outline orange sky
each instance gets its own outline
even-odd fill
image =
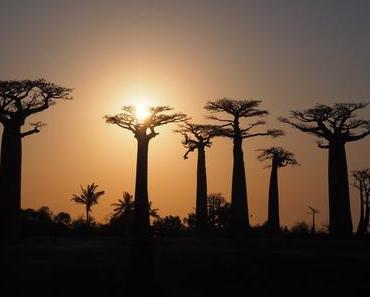
[[[277,122],[276,118],[292,109],[306,108],[318,103],[370,101],[370,41],[364,38],[370,35],[369,3],[360,1],[355,5],[327,1],[323,3],[284,1],[282,5],[267,1],[236,1],[231,4],[226,1],[99,1],[65,1],[52,5],[47,1],[2,1],[0,5],[0,79],[44,78],[74,88],[74,100],[60,103],[32,119],[45,121],[48,125],[40,134],[24,139],[22,207],[38,208],[47,204],[54,212],[67,211],[76,217],[84,213],[83,207],[70,202],[71,195],[79,193],[79,186],[94,182],[107,192],[98,206],[94,207],[93,214],[100,222],[104,220],[123,191],[134,192],[136,142],[130,132],[104,122],[103,115],[117,113],[122,105],[144,100],[153,105],[166,104],[190,115],[195,121],[206,123],[203,107],[206,101],[220,97],[263,99],[261,107],[269,110],[272,115],[266,118],[270,127],[283,128],[288,136],[279,139],[256,138],[244,143],[251,224],[261,223],[266,219],[269,170],[256,160],[256,149],[274,145],[283,146],[296,154],[301,167],[285,168],[280,171],[281,223],[287,225],[311,218],[306,214],[308,204],[320,210],[318,222],[327,224],[327,152],[317,148],[313,137],[295,131]],[[196,154],[184,161],[181,136],[173,133],[174,125],[161,128],[160,135],[151,141],[149,160],[149,196],[162,215],[171,214],[185,216],[195,205]],[[222,192],[229,200],[231,187],[232,143],[227,139],[217,139],[207,153],[209,192]],[[347,146],[349,169],[357,169],[370,166],[370,138]],[[357,224],[358,194],[352,190],[353,223]],[[370,118],[369,107],[362,116]]]

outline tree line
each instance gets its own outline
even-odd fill
[[[105,223],[98,223],[92,214],[93,208],[104,195],[96,196],[90,192],[83,203],[80,202],[87,210],[84,216],[73,219],[69,213],[63,211],[55,214],[49,207],[43,206],[38,209],[21,209],[20,214],[20,234],[21,238],[46,236],[56,240],[61,237],[68,236],[84,236],[97,235],[105,237],[114,236],[119,236],[125,239],[130,239],[134,231],[134,197],[129,193],[124,191],[122,196],[116,203],[112,203],[112,211],[107,219]],[[162,218],[159,214],[159,209],[153,208],[151,203],[149,203],[150,221],[150,231],[153,236],[157,238],[166,237],[191,237],[198,235],[196,225],[196,215],[193,211],[187,214],[184,218],[174,215],[167,215]],[[221,193],[210,193],[207,198],[207,233],[202,236],[218,236],[227,237],[231,234],[229,232],[231,212],[231,205]],[[294,237],[307,236],[314,233],[318,235],[325,236],[327,230],[321,229],[319,233],[314,231],[306,222],[298,222],[289,229],[286,227],[281,230],[280,235],[287,237]],[[250,235],[254,237],[263,237],[270,233],[267,223],[251,227]],[[91,188],[92,184],[86,186],[80,195],[83,196],[86,189]],[[92,199],[95,203],[91,204]]]
[[[104,116],[107,123],[113,124],[132,132],[137,142],[136,180],[133,219],[133,237],[140,240],[151,237],[150,224],[150,207],[148,193],[148,153],[150,140],[159,135],[156,128],[173,123],[179,123],[176,132],[183,136],[183,144],[186,149],[185,160],[191,152],[196,151],[198,156],[197,170],[195,222],[196,234],[201,235],[207,232],[208,213],[207,204],[206,148],[211,147],[213,137],[225,137],[233,140],[233,167],[231,187],[230,222],[230,232],[234,235],[246,235],[250,229],[246,176],[243,148],[243,142],[256,137],[279,137],[285,135],[281,129],[261,129],[266,123],[262,118],[268,115],[268,111],[260,108],[261,101],[257,100],[222,98],[207,102],[204,108],[210,113],[208,118],[218,124],[204,124],[192,123],[190,117],[180,112],[173,112],[173,108],[166,106],[148,107],[148,116],[143,119],[139,118],[135,106],[124,106],[119,114]],[[44,123],[39,122],[31,123],[31,130],[21,131],[28,117],[47,109],[58,101],[71,99],[72,89],[41,79],[37,80],[0,81],[0,121],[3,127],[0,172],[0,193],[2,200],[2,215],[0,220],[1,236],[4,239],[16,238],[19,232],[21,188],[22,138],[39,132]],[[349,183],[345,144],[365,138],[370,134],[370,120],[360,119],[355,112],[366,107],[368,103],[338,103],[331,106],[319,104],[311,108],[300,111],[291,111],[287,117],[279,117],[280,121],[300,131],[313,135],[319,139],[318,147],[328,150],[329,230],[333,236],[348,236],[352,234],[352,221],[350,209]],[[258,158],[262,161],[271,160],[271,170],[269,194],[268,219],[267,224],[270,231],[275,233],[280,231],[278,184],[278,169],[290,165],[299,165],[293,153],[279,147],[263,148]],[[359,228],[365,231],[369,218],[369,205],[368,176],[361,182],[357,180],[358,173],[354,173],[355,186],[359,188],[361,196],[361,215],[363,227]],[[73,201],[85,204],[83,196],[73,196]],[[87,191],[95,192],[97,186],[93,184]],[[242,119],[251,119],[251,123],[244,125]],[[87,222],[91,208],[86,208]]]

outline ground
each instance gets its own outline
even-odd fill
[[[1,288],[12,291],[2,296],[61,296],[65,297],[86,296],[143,296],[144,292],[149,296],[178,297],[241,296],[302,296],[343,294],[349,296],[370,296],[370,240],[296,239],[211,239],[197,240],[189,238],[157,239],[152,249],[152,263],[148,265],[145,255],[137,255],[140,263],[136,264],[131,261],[132,255],[127,241],[117,238],[87,238],[42,238],[24,239],[15,246],[2,246],[0,250]]]

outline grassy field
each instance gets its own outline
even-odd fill
[[[348,240],[339,241],[324,239],[212,239],[197,240],[189,238],[163,239],[155,241],[151,254],[152,263],[145,262],[137,265],[129,261],[131,253],[128,243],[118,238],[92,238],[88,238],[30,239],[24,240],[16,246],[5,246],[0,248],[1,290],[11,289],[11,293],[0,296],[61,296],[65,297],[90,296],[153,296],[205,297],[212,296],[311,296],[315,294],[331,296],[335,294],[344,294],[348,296],[370,296],[370,241]]]

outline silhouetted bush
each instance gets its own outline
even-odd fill
[[[40,236],[41,235],[49,235],[49,236],[54,234],[56,230],[53,219],[53,213],[48,207],[44,206],[37,210],[29,209],[21,210],[20,220],[21,226],[21,233],[23,236],[34,235]]]
[[[303,222],[297,222],[296,224],[292,226],[291,231],[293,234],[300,235],[309,235],[311,231],[310,228],[310,227],[307,223]]]
[[[155,235],[164,236],[178,236],[184,233],[185,229],[185,227],[182,222],[179,216],[174,216],[170,215],[163,218],[159,218],[154,221],[152,228]]]

